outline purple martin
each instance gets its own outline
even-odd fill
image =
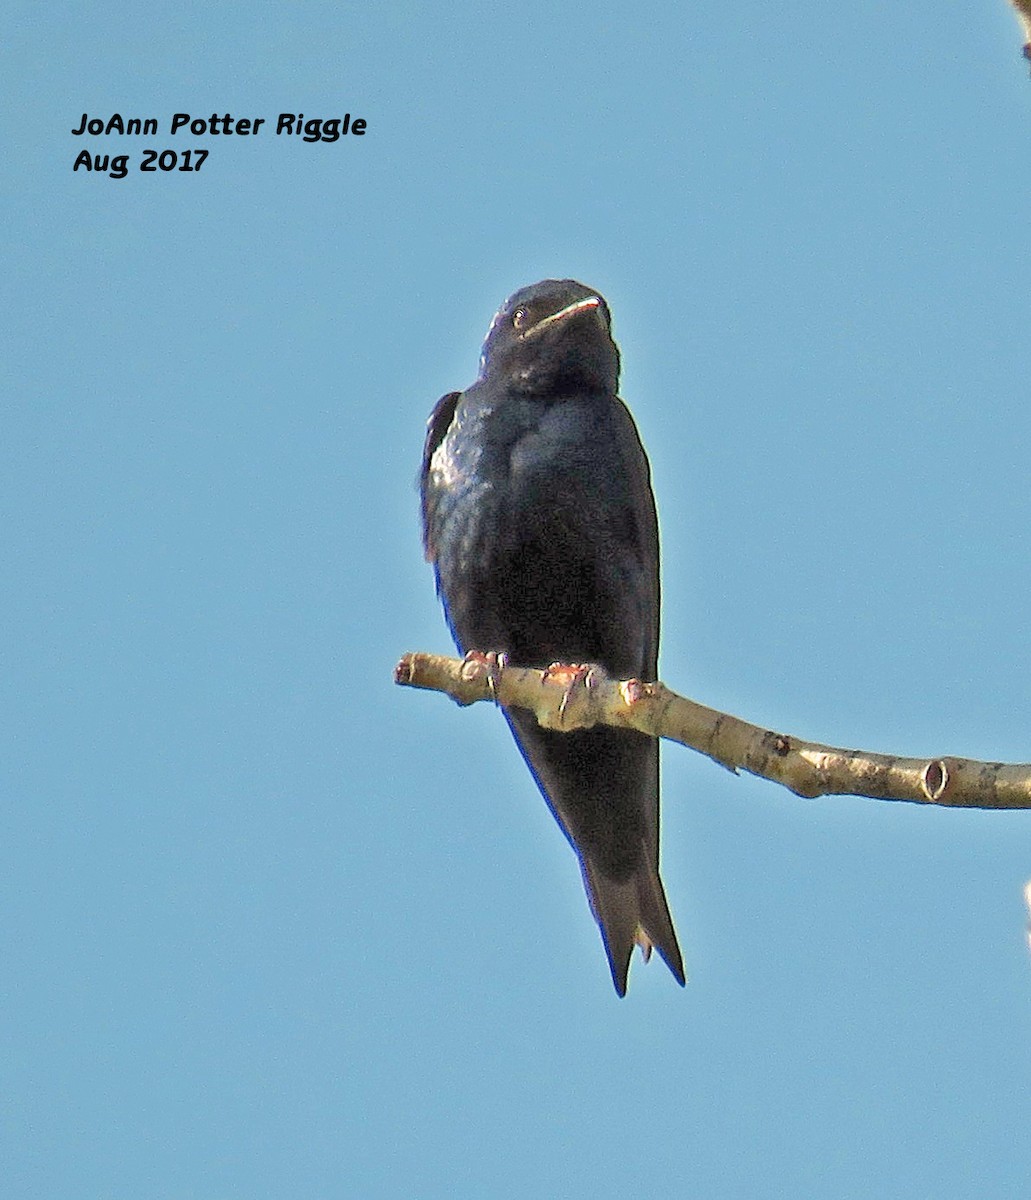
[[[483,346],[478,380],[464,391],[443,396],[429,419],[420,477],[424,542],[452,634],[461,652],[504,653],[513,665],[543,669],[552,664],[599,664],[613,677],[656,680],[660,606],[658,528],[649,467],[633,418],[617,393],[620,363],[607,304],[600,294],[573,280],[546,280],[515,292],[495,315]],[[636,732],[603,727],[566,733],[542,729],[529,711],[514,708],[504,713],[526,762],[581,863],[585,887],[603,938],[616,992],[624,996],[632,949],[639,944],[646,958],[654,945],[682,986],[686,978],[659,871],[659,741]]]

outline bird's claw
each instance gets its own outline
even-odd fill
[[[594,664],[570,664],[554,662],[544,669],[542,676],[542,683],[549,683],[556,679],[565,683],[565,689],[558,710],[559,720],[563,718],[574,691],[579,686],[586,688],[592,687]]]
[[[464,662],[484,668],[486,672],[486,678],[489,691],[494,702],[498,704],[498,692],[500,685],[502,672],[508,664],[508,656],[503,652],[488,651],[484,652],[472,650],[466,653],[464,657]]]

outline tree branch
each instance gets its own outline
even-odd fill
[[[703,754],[736,774],[740,769],[782,785],[804,798],[842,794],[979,809],[1031,809],[1031,764],[988,763],[954,757],[906,758],[832,747],[768,730],[679,696],[662,684],[612,680],[600,668],[578,669],[565,667],[544,671],[510,666],[489,656],[471,654],[465,660],[413,652],[404,656],[395,669],[396,684],[445,692],[462,706],[486,699],[532,711],[544,728],[568,731],[606,724],[676,741]]]

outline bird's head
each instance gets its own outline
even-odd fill
[[[613,393],[617,390],[619,371],[619,352],[611,336],[610,313],[602,295],[573,280],[545,280],[515,292],[496,313],[484,342],[480,363],[480,377],[503,378],[520,391],[543,394],[563,385]]]

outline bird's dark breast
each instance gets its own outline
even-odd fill
[[[504,635],[505,651],[515,665],[543,667],[553,663],[598,663],[614,675],[640,675],[644,666],[632,645],[638,641],[620,619],[619,572],[615,564],[605,559],[605,545],[591,539],[591,530],[568,525],[566,508],[558,504],[549,513],[537,509],[533,518],[513,526],[501,540],[497,564],[484,584],[484,605],[490,612],[496,630]]]
[[[455,445],[456,456],[473,467],[443,507],[448,529],[437,564],[449,620],[462,650],[503,651],[513,665],[543,668],[552,663],[598,663],[616,677],[652,677],[658,613],[639,530],[611,445],[606,410],[571,406],[543,411],[537,421],[523,418],[515,434],[503,439],[481,425],[465,426],[475,444]],[[606,876],[622,881],[637,870],[657,777],[655,742],[639,733],[601,728],[564,734],[540,728],[531,713],[516,710],[507,714],[529,765],[566,833]],[[555,796],[562,796],[562,812],[554,808]]]
[[[553,662],[597,662],[617,676],[648,675],[647,646],[658,613],[647,611],[648,583],[638,529],[609,447],[610,425],[606,406],[569,404],[503,410],[492,429],[487,421],[466,430],[475,447],[458,442],[454,454],[473,466],[442,508],[448,529],[438,570],[453,629],[463,649],[504,651],[515,665],[543,667]]]

